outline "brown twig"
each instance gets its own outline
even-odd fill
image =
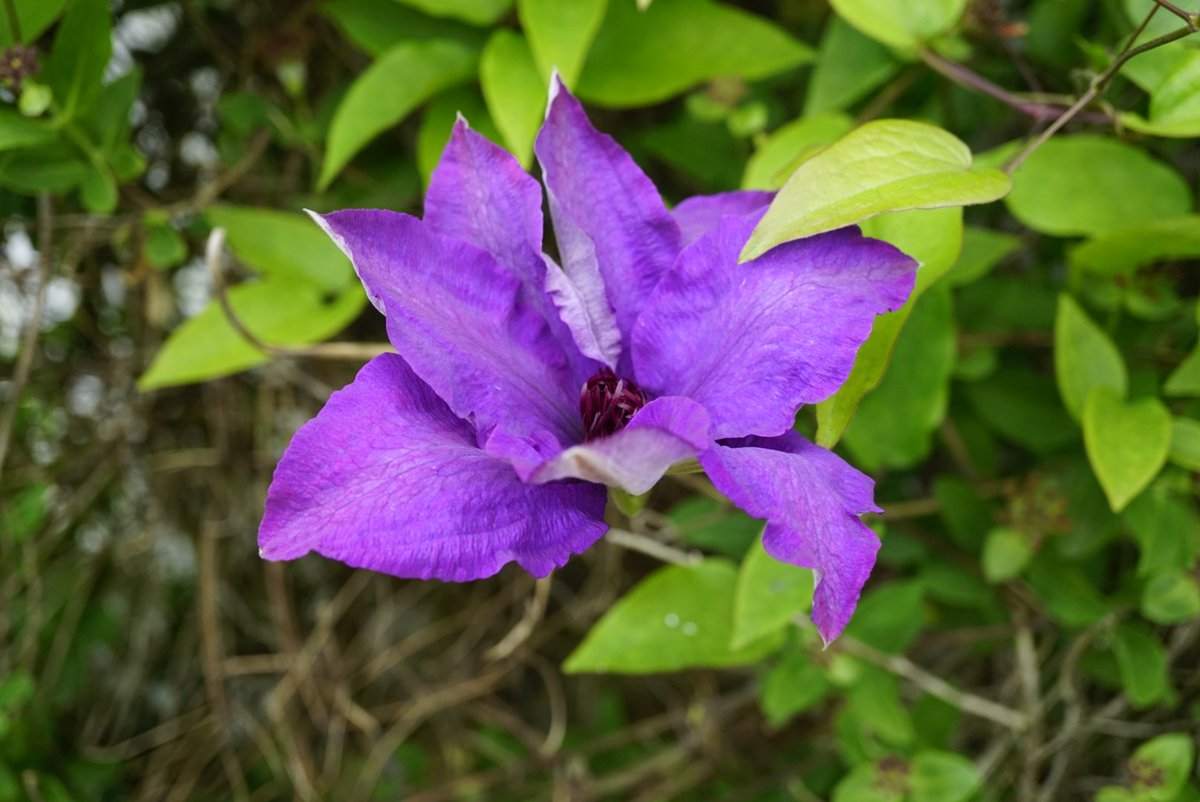
[[[833,643],[842,651],[868,661],[911,683],[919,688],[966,713],[989,720],[1011,730],[1022,732],[1029,726],[1029,719],[1024,713],[976,695],[957,689],[939,677],[918,666],[906,657],[882,652],[856,639],[844,635]]]
[[[1100,95],[1123,66],[1131,59],[1141,54],[1183,38],[1193,33],[1196,29],[1192,24],[1166,34],[1137,47],[1127,47],[1109,66],[1105,71],[1095,78],[1087,91],[1069,108],[1065,111],[1035,139],[1027,145],[1003,167],[1007,173],[1013,173],[1038,149],[1068,123],[1077,116]]]
[[[1158,6],[1182,19],[1193,31],[1198,30],[1198,20],[1200,20],[1200,15],[1194,15],[1189,13],[1185,10],[1168,0],[1153,0]]]
[[[359,362],[365,362],[381,354],[395,352],[390,344],[340,342],[317,344],[299,348],[275,345],[266,342],[252,332],[233,307],[225,280],[223,267],[224,257],[225,230],[219,226],[210,232],[205,249],[206,263],[218,303],[230,325],[250,345],[268,355],[278,357],[302,357]]]
[[[1063,107],[1029,100],[1000,86],[962,65],[944,58],[933,51],[923,48],[918,51],[919,58],[929,67],[950,80],[966,88],[974,90],[993,98],[1036,120],[1052,120],[1063,114]],[[1107,123],[1112,120],[1107,114],[1085,115],[1091,122]]]

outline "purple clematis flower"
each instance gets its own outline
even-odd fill
[[[296,435],[276,469],[258,539],[265,559],[289,560],[313,551],[348,564],[398,576],[463,581],[490,576],[511,560],[541,577],[603,536],[607,486],[644,494],[675,464],[695,457],[718,489],[751,515],[766,520],[764,547],[777,559],[815,569],[814,622],[827,641],[845,627],[874,562],[879,541],[857,516],[877,510],[870,479],[792,430],[797,409],[829,397],[843,383],[876,315],[902,306],[913,286],[916,263],[895,248],[848,228],[779,246],[752,262],[738,265],[737,256],[772,196],[745,191],[689,199],[669,212],[652,183],[614,140],[593,128],[580,105],[555,78],[544,126],[536,141],[562,265],[543,254],[542,189],[509,154],[458,121],[430,183],[423,219],[387,211],[353,210],[314,217],[352,261],[398,352],[375,358]]]

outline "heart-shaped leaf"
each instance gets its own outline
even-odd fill
[[[1084,406],[1083,419],[1085,447],[1092,466],[1113,510],[1121,511],[1152,481],[1164,465],[1170,448],[1172,429],[1171,415],[1159,399],[1149,398],[1127,403],[1111,388],[1100,386],[1091,389]]]
[[[906,120],[881,120],[867,123],[801,164],[785,183],[740,254],[742,262],[754,259],[777,245],[856,223],[884,212],[960,206],[989,202],[1005,196],[1011,185],[1009,178],[997,169],[972,169],[972,156],[967,146],[949,133],[935,126]]]

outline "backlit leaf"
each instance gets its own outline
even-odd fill
[[[959,206],[988,202],[1002,197],[1010,188],[1008,177],[996,169],[972,170],[970,150],[951,134],[934,126],[906,120],[881,120],[865,124],[801,164],[784,185],[744,247],[740,261],[749,261],[782,243],[849,225],[885,212]]]

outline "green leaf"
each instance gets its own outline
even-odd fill
[[[70,119],[85,110],[100,92],[103,73],[112,53],[112,18],[105,0],[74,0],[58,28],[41,80],[52,89],[57,109],[63,118]]]
[[[1200,421],[1187,418],[1174,418],[1172,425],[1172,433],[1169,457],[1172,462],[1188,470],[1195,472],[1200,472]]]
[[[953,308],[949,292],[935,291],[924,295],[916,305],[903,329],[898,335],[886,373],[877,387],[863,398],[854,417],[844,435],[844,442],[856,462],[866,470],[874,472],[886,467],[901,469],[911,467],[926,457],[932,446],[932,435],[944,419],[949,399],[949,384],[956,353],[956,336]]]
[[[283,277],[239,285],[228,290],[228,299],[239,319],[252,333],[269,345],[292,346],[318,342],[336,334],[357,316],[365,304],[365,295],[357,284],[349,286],[331,302],[324,302],[321,291],[315,286]],[[217,302],[213,302],[197,315],[187,320],[171,334],[137,384],[144,391],[207,380],[232,374],[268,361],[268,356],[245,340],[231,325]]]
[[[906,777],[904,773],[899,771],[889,774],[886,778],[875,763],[864,763],[857,766],[838,782],[833,791],[832,802],[901,802],[905,799]]]
[[[45,522],[48,512],[47,502],[49,494],[47,485],[39,482],[11,494],[4,505],[0,507],[0,536],[14,544],[19,544],[28,540]]]
[[[1157,136],[1187,138],[1200,136],[1200,53],[1186,52],[1175,68],[1152,92],[1150,101],[1149,120],[1134,114],[1122,114],[1122,122],[1130,128]]]
[[[886,652],[901,653],[909,646],[924,624],[924,610],[925,584],[919,580],[903,580],[869,590],[863,597],[846,631],[846,635]]]
[[[587,54],[605,16],[608,0],[573,0],[567,3],[560,0],[518,0],[518,14],[540,72],[547,79],[553,69],[557,69],[568,87],[574,86],[586,60]]]
[[[79,185],[84,179],[91,166],[83,160],[75,149],[62,142],[56,142],[47,146],[3,154],[0,158],[0,186],[25,194],[36,194],[40,192],[65,192]]]
[[[354,282],[353,269],[348,259],[333,242],[315,223],[304,215],[261,208],[227,205],[214,205],[205,209],[205,217],[211,226],[225,228],[229,249],[245,264],[269,277],[291,277],[326,291],[339,291]]]
[[[527,169],[532,159],[534,140],[543,120],[547,99],[548,85],[539,73],[525,40],[518,34],[508,29],[499,29],[484,48],[480,63],[480,83],[490,115],[503,136],[508,148]]]
[[[816,705],[830,693],[831,686],[822,669],[813,662],[798,638],[793,638],[784,649],[781,661],[766,674],[760,687],[760,704],[769,722],[776,727],[780,727],[793,717]]]
[[[423,184],[427,186],[431,175],[438,163],[458,115],[462,115],[474,130],[495,142],[501,142],[501,137],[487,111],[483,98],[476,90],[463,87],[444,92],[431,102],[422,118],[417,140],[417,161]]]
[[[1138,576],[1150,576],[1160,572],[1191,568],[1200,554],[1200,521],[1191,505],[1174,492],[1167,482],[1159,481],[1130,504],[1122,518],[1132,531],[1140,553],[1136,572]]]
[[[380,56],[401,42],[439,40],[458,42],[474,50],[481,48],[486,38],[486,33],[456,20],[429,16],[402,5],[396,0],[326,0],[321,8],[354,44],[373,56]]]
[[[760,79],[813,60],[813,51],[768,20],[733,7],[708,0],[658,0],[641,13],[631,1],[613,0],[593,44],[577,86],[579,96],[603,106],[624,107],[647,105],[665,100],[703,81],[720,76],[737,76],[749,79]]]
[[[801,164],[789,178],[750,237],[739,258],[744,262],[757,257],[781,243],[840,228],[889,211],[960,206],[997,200],[1009,190],[1009,178],[996,169],[972,170],[970,150],[951,134],[934,126],[906,120],[881,120],[865,124]]]
[[[1052,138],[1032,154],[1013,176],[1013,188],[1006,201],[1011,213],[1032,229],[1057,236],[1098,235],[1189,213],[1192,208],[1191,194],[1186,182],[1177,172],[1140,149],[1108,137],[1091,133]]]
[[[1020,239],[1014,235],[973,226],[965,226],[963,233],[961,254],[946,278],[948,284],[955,287],[970,284],[980,279],[1006,258],[1017,251],[1021,245]]]
[[[965,757],[952,753],[937,751],[923,751],[916,755],[911,764],[909,777],[910,795],[912,802],[962,802],[972,796],[981,786],[982,780],[973,763]]]
[[[806,116],[785,125],[769,135],[758,147],[747,163],[742,181],[742,188],[770,190],[778,189],[797,166],[823,146],[833,142],[851,130],[853,123],[849,116],[839,113],[823,113],[812,116]]]
[[[740,648],[760,638],[785,629],[796,615],[810,609],[813,590],[813,574],[810,570],[776,560],[765,551],[760,538],[745,556],[739,570],[734,608],[732,648]]]
[[[89,164],[80,184],[80,195],[85,209],[95,214],[111,214],[115,209],[118,202],[118,191],[114,177],[110,173],[105,165]]]
[[[1171,442],[1171,415],[1158,399],[1148,398],[1126,403],[1111,388],[1099,386],[1091,390],[1084,405],[1083,424],[1085,445],[1089,460],[1113,510],[1119,512],[1151,482],[1165,463]]]
[[[1200,215],[1184,216],[1153,220],[1131,228],[1123,228],[1100,235],[1072,249],[1069,254],[1072,264],[1082,269],[1106,275],[1126,275],[1141,267],[1165,260],[1200,258]]]
[[[402,121],[416,107],[447,87],[467,80],[473,73],[476,57],[471,49],[461,44],[436,40],[399,44],[384,54],[356,79],[334,113],[329,132],[327,152],[318,185],[323,190],[358,151],[379,134]]]
[[[1002,436],[1036,453],[1051,452],[1078,439],[1078,430],[1065,410],[1049,378],[1025,368],[1005,366],[983,379],[962,386],[964,393],[984,422]]]
[[[995,584],[1012,579],[1019,575],[1029,563],[1033,554],[1029,536],[1023,532],[1010,527],[998,527],[990,531],[985,541],[981,564],[985,577],[989,583]]]
[[[863,226],[864,234],[888,241],[921,262],[913,294],[901,309],[876,318],[870,336],[860,348],[850,375],[836,394],[817,405],[818,428],[816,442],[823,447],[832,448],[844,434],[863,398],[881,383],[902,328],[923,292],[944,276],[958,257],[962,239],[962,211],[959,207],[928,210],[918,210],[882,215],[867,221]]]
[[[484,26],[492,25],[512,7],[512,0],[395,0],[430,15],[442,17],[451,17],[463,20],[473,25]]]
[[[1094,585],[1076,564],[1063,561],[1055,558],[1044,550],[1030,564],[1026,572],[1026,577],[1046,606],[1052,617],[1067,627],[1087,627],[1095,624],[1108,614],[1110,606]]]
[[[1179,365],[1168,378],[1163,388],[1164,395],[1176,397],[1195,397],[1200,396],[1200,346],[1197,346]]]
[[[857,719],[864,730],[892,746],[908,746],[915,738],[915,729],[910,715],[900,696],[898,681],[891,674],[873,666],[864,666],[861,675],[848,691],[848,711]]]
[[[178,232],[169,223],[157,222],[151,222],[146,225],[143,253],[147,262],[152,266],[159,269],[167,269],[180,264],[187,258],[188,252],[187,244]]]
[[[32,119],[6,108],[0,108],[0,151],[6,151],[14,149],[46,144],[54,140],[56,136],[55,130],[41,120]]]
[[[914,48],[939,36],[957,25],[967,5],[966,0],[831,0],[831,4],[838,14],[865,34],[885,44],[899,48]]]
[[[126,142],[129,133],[131,112],[140,92],[142,76],[140,70],[133,70],[103,87],[96,103],[81,123],[98,149],[110,157],[117,148]]]
[[[948,273],[960,256],[963,243],[963,211],[961,207],[914,210],[882,214],[861,222],[861,228],[864,235],[888,242],[919,262],[914,290],[906,306],[912,307],[927,290],[935,285]]]
[[[1130,773],[1134,776],[1133,789],[1136,799],[1148,802],[1172,802],[1183,790],[1191,773],[1195,755],[1195,742],[1193,736],[1187,733],[1171,733],[1156,737],[1139,747],[1134,753],[1129,763]]]
[[[694,565],[671,565],[658,570],[640,583],[612,606],[565,662],[563,668],[567,673],[650,673],[675,671],[693,667],[719,667],[754,662],[780,647],[781,637],[772,637],[740,649],[730,649],[737,570],[730,562],[719,559],[710,559]]]
[[[1140,608],[1144,617],[1158,624],[1179,624],[1200,616],[1200,586],[1195,576],[1185,570],[1176,570],[1155,575],[1146,584],[1143,589]]]
[[[36,42],[61,14],[68,0],[15,0],[14,7],[24,43]],[[8,14],[0,11],[0,47],[5,47],[15,43],[15,37],[11,27]]]
[[[1125,366],[1121,355],[1107,334],[1092,322],[1074,300],[1066,294],[1060,294],[1054,334],[1055,374],[1064,405],[1076,420],[1081,420],[1085,401],[1093,388],[1106,387],[1123,399],[1127,391],[1127,378]]]
[[[822,39],[818,58],[808,85],[804,108],[805,116],[846,108],[886,82],[900,70],[900,64],[887,48],[861,33],[835,15],[830,20]]]
[[[1121,679],[1122,686],[1132,705],[1137,709],[1143,709],[1170,695],[1171,691],[1167,674],[1168,664],[1165,648],[1160,640],[1148,626],[1136,622],[1127,622],[1118,626],[1113,635],[1113,647]]]
[[[1122,786],[1105,786],[1099,790],[1093,802],[1139,802],[1136,798],[1129,790]]]

